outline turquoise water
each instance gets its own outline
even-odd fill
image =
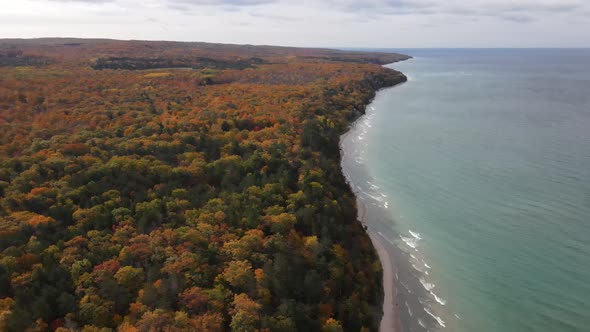
[[[356,158],[366,169],[378,202],[387,209],[394,232],[385,235],[404,251],[426,291],[420,301],[440,322],[431,319],[428,328],[455,331],[590,331],[590,50],[401,50],[416,59],[389,66],[405,73],[409,79],[407,83],[381,92],[353,131],[358,134]]]

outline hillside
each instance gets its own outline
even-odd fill
[[[0,331],[36,330],[87,331],[117,330],[124,331],[255,331],[344,331],[376,330],[381,314],[381,274],[379,261],[369,239],[358,222],[354,198],[340,171],[338,139],[379,89],[405,81],[404,75],[379,65],[408,58],[404,55],[263,46],[191,43],[66,39],[40,39],[32,40],[0,40]]]

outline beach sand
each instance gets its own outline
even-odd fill
[[[367,227],[367,232],[378,254],[382,266],[383,276],[383,290],[384,294],[383,303],[383,314],[379,330],[382,332],[397,332],[401,331],[401,323],[399,318],[396,289],[395,285],[397,284],[395,269],[392,262],[391,255],[389,251],[393,249],[390,244],[386,243],[382,236]],[[358,220],[365,225],[371,225],[366,218],[366,208],[363,202],[357,198]]]
[[[371,186],[372,180],[366,170],[366,166],[355,159],[358,153],[357,143],[354,139],[359,133],[355,131],[356,125],[361,117],[352,125],[350,130],[341,136],[342,171],[355,196],[358,214],[357,219],[365,228],[378,255],[382,267],[383,277],[383,313],[379,330],[383,332],[399,332],[404,330],[425,332],[438,326],[437,321],[425,311],[424,306],[420,299],[428,298],[430,294],[423,286],[417,273],[406,254],[390,240],[399,236],[392,227],[395,223],[387,206],[380,205],[384,203],[367,193],[374,192]]]

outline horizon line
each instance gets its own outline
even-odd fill
[[[529,49],[533,50],[548,49],[590,49],[590,46],[503,46],[397,46],[393,47],[387,46],[315,46],[310,45],[304,46],[270,44],[218,42],[212,41],[160,39],[123,39],[104,37],[64,37],[51,36],[47,37],[0,37],[0,41],[5,40],[24,40],[47,39],[70,39],[93,40],[108,40],[117,41],[140,42],[167,42],[190,43],[204,43],[246,46],[270,46],[279,47],[302,48],[318,48],[344,50],[368,50],[366,49],[381,50],[410,49],[485,49]]]

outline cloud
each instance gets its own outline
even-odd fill
[[[284,15],[274,14],[270,13],[266,13],[250,12],[249,15],[256,18],[260,18],[283,22],[294,21],[300,21],[304,18]]]
[[[49,0],[47,1],[54,2],[75,2],[93,4],[98,4],[112,2],[117,0]]]
[[[557,47],[589,47],[590,37],[585,31],[590,31],[590,0],[584,0],[25,0],[7,1],[0,12],[0,30],[5,37],[31,37],[54,36],[97,37],[132,39],[155,39],[304,46],[339,47],[348,46],[403,47]]]
[[[150,3],[156,3],[180,10],[189,8],[192,6],[218,6],[233,7],[254,6],[275,3],[279,0],[155,0]],[[50,2],[73,2],[93,4],[109,3],[113,2],[118,3],[125,3],[125,0],[44,0]]]
[[[590,8],[585,0],[443,0],[152,0],[147,2],[182,12],[189,12],[196,8],[203,7],[214,7],[224,11],[230,11],[248,7],[260,10],[261,15],[269,14],[263,10],[273,7],[272,15],[281,16],[289,16],[288,8],[304,7],[320,11],[327,11],[358,16],[357,21],[378,16],[397,16],[416,15],[420,16],[437,15],[445,15],[479,17],[494,17],[505,20],[517,22],[527,22],[544,15],[556,15],[572,13],[581,13]],[[92,4],[113,3],[124,3],[131,0],[44,0],[51,2],[75,2]]]
[[[277,2],[277,0],[167,0],[166,2],[170,4],[174,4],[195,5],[200,6],[198,5],[219,6],[233,6],[237,7],[248,6],[263,5]]]
[[[499,16],[505,20],[511,21],[517,23],[527,23],[532,21],[535,19],[532,17],[527,15],[511,14],[504,14]]]
[[[320,0],[327,5],[341,11],[355,13],[362,15],[379,15],[383,16],[394,15],[430,15],[441,14],[459,16],[486,17],[495,17],[506,20],[518,22],[527,22],[533,20],[536,16],[566,13],[576,13],[587,7],[582,0],[472,0],[468,1],[450,0],[333,0]]]

